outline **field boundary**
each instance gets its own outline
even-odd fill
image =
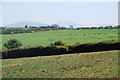
[[[50,46],[44,47],[42,46],[29,48],[19,49],[15,49],[4,51],[2,51],[2,57],[3,59],[16,58],[28,57],[41,56],[57,55],[66,54],[81,53],[81,55],[84,51],[84,53],[87,52],[96,52],[101,51],[116,50],[120,50],[120,41],[117,41],[113,42],[107,42],[91,43],[79,44],[68,46]]]

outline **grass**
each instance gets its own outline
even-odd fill
[[[83,30],[62,30],[46,31],[40,32],[30,33],[16,34],[2,35],[2,47],[4,43],[9,39],[13,39],[13,38],[17,39],[21,41],[23,45],[22,47],[30,46],[31,45],[35,46],[36,45],[40,45],[47,46],[51,43],[55,41],[61,40],[67,45],[69,45],[77,43],[83,43],[94,42],[98,42],[110,40],[118,40],[118,29],[83,29],[85,30],[81,29]],[[5,49],[4,46],[3,49]],[[99,34],[100,32],[100,36]]]
[[[96,52],[88,53],[70,54],[61,55],[53,56],[44,56],[32,57],[26,58],[10,59],[6,59],[2,60],[3,64],[2,69],[3,70],[2,74],[3,78],[107,78],[118,77],[118,50],[114,50],[110,51]]]

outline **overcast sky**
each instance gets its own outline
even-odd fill
[[[38,22],[47,24],[51,24],[61,22],[65,22],[69,21],[80,24],[87,25],[107,24],[112,24],[117,25],[118,23],[118,3],[116,2],[2,2],[0,5],[2,4],[2,6],[0,6],[0,8],[3,11],[0,10],[0,13],[3,13],[0,16],[3,19],[0,19],[0,24],[1,24],[5,25],[14,23],[18,22],[29,21]]]

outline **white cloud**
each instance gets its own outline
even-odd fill
[[[119,2],[119,0],[0,0],[3,2]]]

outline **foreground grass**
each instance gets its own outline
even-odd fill
[[[87,53],[71,54],[52,56],[43,56],[33,57],[25,58],[11,59],[7,59],[1,61],[3,61],[3,65],[2,69],[3,69],[2,75],[3,73],[3,78],[106,78],[117,77],[118,75],[118,51],[116,50],[112,50],[114,51],[95,52],[91,53]]]
[[[71,45],[77,43],[83,43],[94,42],[98,42],[110,40],[118,40],[118,29],[84,29],[80,30],[61,30],[47,31],[39,32],[31,33],[15,34],[2,35],[2,47],[4,43],[7,43],[5,42],[9,39],[13,39],[13,38],[17,39],[21,41],[23,45],[22,47],[25,47],[31,45],[35,46],[36,45],[40,45],[47,46],[51,43],[55,41],[61,40],[67,45]],[[3,48],[5,49],[4,46]]]

